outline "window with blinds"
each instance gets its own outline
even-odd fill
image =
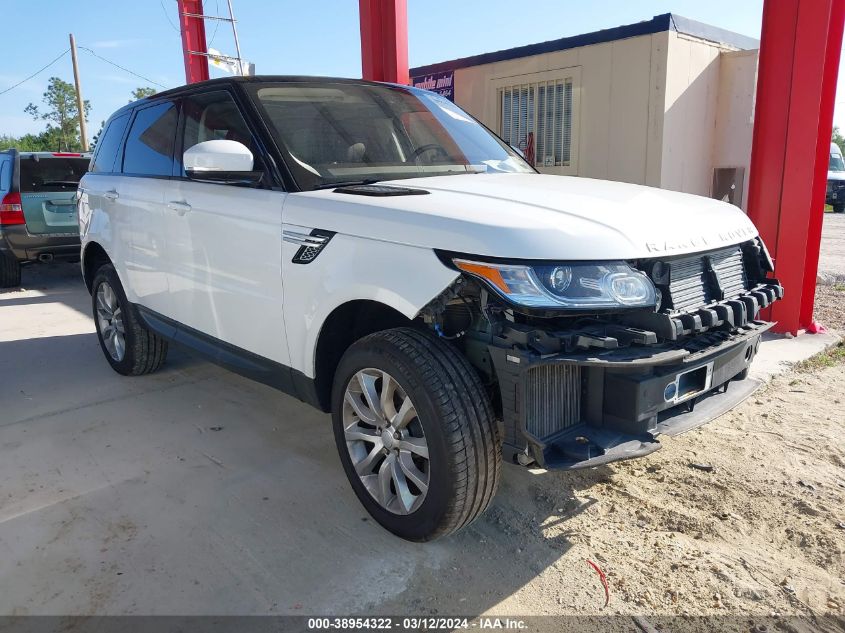
[[[499,88],[500,116],[500,135],[509,144],[520,149],[531,163],[539,167],[567,167],[573,165],[573,78],[560,79],[509,86]]]

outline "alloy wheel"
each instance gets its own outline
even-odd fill
[[[406,515],[416,511],[424,500],[429,487],[430,469],[428,445],[413,402],[395,378],[383,370],[369,368],[358,371],[350,380],[345,390],[342,417],[347,448],[355,471],[369,493],[381,507],[395,514]]]
[[[114,360],[118,362],[122,361],[126,352],[125,333],[122,312],[117,295],[108,282],[103,282],[97,287],[96,300],[96,312],[98,328],[107,351]]]

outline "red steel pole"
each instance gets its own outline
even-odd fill
[[[799,319],[800,325],[810,331],[815,332],[819,331],[819,325],[813,319],[814,304],[817,279],[819,255],[824,218],[824,206],[826,191],[827,174],[838,76],[845,23],[845,0],[834,0],[827,35],[827,48],[824,66],[824,75],[816,153],[816,168],[808,240],[808,248],[804,274],[802,297]]]
[[[827,61],[832,54],[839,55],[843,23],[833,23],[839,13],[834,7],[845,0],[767,0],[764,5],[749,193],[749,216],[755,221],[775,260],[775,273],[785,287],[785,298],[772,307],[771,317],[778,322],[775,331],[797,333],[799,329],[810,327],[820,240],[820,218],[814,217],[823,205],[824,187],[818,188],[819,179],[827,170],[827,154],[820,160],[820,144],[830,142],[832,110],[826,107],[828,94],[836,81],[834,63]]]
[[[363,79],[405,84],[409,84],[407,21],[407,9],[406,0],[359,0],[359,9],[362,61],[362,75]]]
[[[205,22],[203,18],[197,16],[203,16],[203,0],[178,0],[178,7],[186,80],[187,84],[208,80],[209,76],[208,58],[204,55],[207,51],[205,27]]]

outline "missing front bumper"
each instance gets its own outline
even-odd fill
[[[526,352],[490,347],[500,385],[505,432],[504,452],[506,460],[524,462],[532,460],[542,467],[571,469],[591,467],[620,460],[644,456],[660,448],[658,434],[674,435],[699,426],[722,414],[749,396],[760,384],[746,378],[748,368],[757,352],[761,335],[773,325],[755,320],[727,337],[719,344],[697,351],[640,348],[633,359],[631,350],[611,350],[595,354],[542,356]]]

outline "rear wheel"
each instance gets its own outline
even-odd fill
[[[101,267],[95,275],[92,286],[92,304],[95,323],[99,341],[105,357],[115,371],[124,375],[141,375],[153,372],[159,369],[166,359],[168,345],[167,341],[144,327],[138,318],[135,309],[127,300],[117,275],[112,265],[108,264]]]
[[[21,269],[20,264],[15,258],[5,255],[0,255],[0,288],[11,288],[20,286],[21,278]]]
[[[345,472],[359,500],[376,521],[395,534],[408,540],[427,541],[453,532],[469,524],[488,507],[497,487],[501,466],[501,449],[499,433],[489,400],[473,368],[453,347],[432,335],[408,327],[371,334],[352,345],[342,359],[335,376],[333,395],[333,423],[336,441]]]
[[[841,203],[837,204],[833,204],[833,212],[836,213],[841,213],[845,212],[845,203]]]

